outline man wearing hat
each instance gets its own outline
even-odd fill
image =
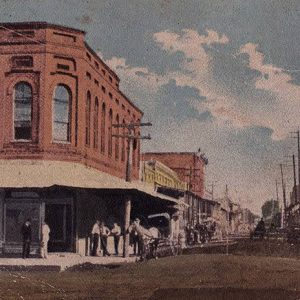
[[[30,250],[31,238],[32,234],[31,225],[31,220],[29,219],[27,219],[25,223],[22,225],[21,232],[23,239],[23,244],[22,255],[23,259],[28,258],[29,258]]]

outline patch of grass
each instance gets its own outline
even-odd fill
[[[115,268],[109,268],[85,266],[60,273],[47,272],[1,272],[0,281],[0,299],[26,299],[137,299],[147,299],[160,289],[179,289],[186,288],[193,289],[230,287],[240,289],[265,289],[300,290],[300,260],[288,258],[273,257],[264,255],[254,256],[255,251],[263,246],[258,243],[248,250],[254,255],[245,255],[246,244],[240,244],[236,250],[239,255],[207,254],[184,255],[173,257],[168,257],[135,264],[123,264]]]

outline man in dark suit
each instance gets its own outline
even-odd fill
[[[27,219],[25,223],[22,225],[21,234],[22,232],[23,242],[23,248],[22,255],[23,259],[28,258],[29,258],[30,251],[31,237],[32,233],[31,226],[31,220],[29,219]]]

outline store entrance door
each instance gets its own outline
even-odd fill
[[[72,251],[72,205],[65,203],[46,203],[45,208],[45,222],[49,225],[50,229],[50,237],[48,245],[48,252],[68,252]]]

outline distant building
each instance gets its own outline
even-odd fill
[[[205,192],[205,167],[208,162],[206,158],[198,153],[190,152],[148,152],[142,154],[142,160],[155,160],[159,161],[173,170],[177,173],[180,179],[188,184],[188,190],[194,193],[200,197],[203,197]]]
[[[185,225],[184,216],[184,211],[189,206],[184,203],[184,197],[187,191],[187,183],[180,180],[180,179],[175,171],[160,162],[156,160],[151,160],[147,161],[141,161],[141,165],[140,169],[141,175],[141,181],[144,182],[155,190],[161,193],[169,196],[179,200],[180,204],[177,207],[176,221],[173,222],[173,226],[177,231],[175,235],[178,236],[180,229],[184,229]]]
[[[294,186],[291,193],[290,194],[290,204],[291,205],[287,206],[285,213],[285,221],[287,226],[292,226],[296,225],[299,226],[300,224],[300,203],[298,200],[297,195],[299,188],[298,184],[296,187]]]
[[[199,153],[189,152],[148,152],[142,154],[142,161],[158,161],[173,170],[177,174],[181,181],[186,182],[186,190],[184,194],[184,200],[186,204],[183,216],[185,224],[190,223],[191,225],[195,225],[199,222],[201,222],[212,216],[215,203],[216,202],[205,198],[205,167],[208,162],[204,155],[200,155]]]
[[[176,189],[184,191],[187,190],[187,183],[181,180],[176,172],[162,163],[156,160],[149,160],[145,161],[141,161],[141,181],[151,184],[155,187],[167,187]]]

